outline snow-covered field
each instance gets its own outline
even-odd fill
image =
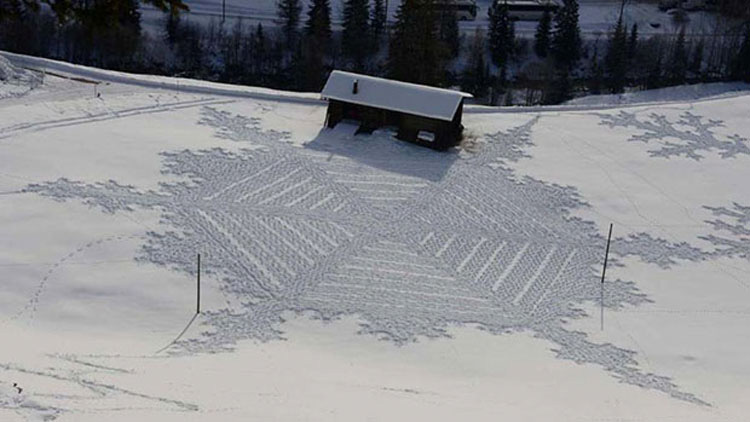
[[[0,99],[22,96],[34,89],[39,88],[43,81],[43,74],[30,71],[14,65],[6,59],[0,57]]]
[[[628,92],[620,94],[613,94],[591,95],[570,100],[565,105],[572,106],[584,106],[615,107],[632,104],[647,103],[676,102],[687,102],[710,98],[716,99],[724,97],[731,97],[739,95],[745,95],[750,89],[750,84],[739,82],[718,82],[689,85],[683,85],[650,90]]]
[[[750,389],[750,335],[750,191],[745,187],[750,173],[750,95],[733,86],[719,98],[671,101],[664,92],[656,96],[660,103],[606,106],[599,103],[530,109],[467,107],[463,121],[473,142],[457,152],[440,153],[397,141],[388,130],[355,137],[352,125],[322,130],[326,106],[312,95],[102,71],[8,54],[14,64],[47,71],[42,86],[0,101],[0,415],[0,420],[119,421],[298,420],[741,421],[746,419]],[[604,286],[604,330],[600,329],[600,274],[608,224],[615,223],[610,264]],[[194,319],[196,254],[202,256],[202,313]]]

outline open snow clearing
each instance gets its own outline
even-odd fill
[[[721,98],[612,107],[592,105],[526,109],[466,107],[463,124],[477,145],[441,153],[399,141],[389,129],[362,136],[348,123],[324,130],[325,106],[316,96],[104,71],[8,54],[12,64],[46,75],[40,85],[0,101],[0,413],[1,420],[301,420],[479,420],[574,421],[630,420],[739,421],[746,415],[750,378],[748,323],[750,316],[750,191],[743,186],[750,175],[750,95],[738,90]],[[201,314],[193,320],[196,258],[200,252],[204,271]],[[599,284],[608,224],[615,227],[606,282]]]

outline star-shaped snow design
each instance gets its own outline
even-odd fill
[[[240,338],[272,339],[280,336],[279,326],[285,311],[310,312],[324,319],[353,314],[362,319],[362,331],[401,344],[423,337],[447,336],[448,325],[475,324],[492,333],[526,329],[557,344],[557,356],[581,363],[597,363],[624,382],[661,391],[679,399],[706,404],[694,396],[679,389],[669,378],[640,371],[632,351],[588,341],[585,334],[565,329],[564,320],[582,316],[579,304],[600,300],[598,273],[605,241],[593,224],[570,216],[571,210],[585,205],[574,189],[516,176],[507,164],[522,157],[537,119],[505,132],[487,135],[484,148],[479,154],[440,153],[393,140],[385,132],[366,137],[336,137],[337,132],[326,130],[302,149],[283,142],[285,134],[260,130],[258,120],[206,108],[201,123],[216,128],[221,137],[261,147],[233,154],[219,149],[195,152],[164,153],[165,173],[186,177],[189,181],[162,185],[158,192],[144,192],[112,182],[91,186],[62,179],[27,189],[58,199],[79,198],[108,212],[126,211],[136,207],[157,208],[175,232],[151,233],[139,259],[192,272],[195,252],[203,253],[209,270],[222,278],[224,291],[238,303],[230,308],[207,312],[207,329],[201,337],[177,343],[181,351],[228,349]],[[629,281],[609,281],[603,304],[612,308],[648,301]],[[671,245],[640,241],[639,251],[653,247],[668,251]]]

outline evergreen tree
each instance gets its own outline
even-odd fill
[[[484,33],[480,28],[477,28],[470,44],[468,61],[461,77],[461,89],[466,92],[472,93],[476,99],[484,98],[487,94],[487,90],[490,83],[489,67],[485,60],[485,55],[486,45]]]
[[[171,13],[166,16],[164,21],[165,23],[164,37],[169,45],[172,46],[176,43],[178,36],[179,27],[180,23],[180,18],[179,14],[173,14]]]
[[[246,67],[243,61],[243,47],[245,36],[242,18],[238,19],[232,29],[231,33],[222,39],[221,46],[221,61],[222,65],[221,74],[221,80],[233,83],[237,83],[241,82],[242,73],[246,72]]]
[[[219,78],[222,71],[223,64],[221,56],[222,48],[226,37],[223,24],[217,23],[215,18],[211,18],[207,26],[203,27],[198,27],[202,45],[205,56],[204,64],[193,77],[204,79],[215,80]]]
[[[663,72],[664,50],[662,44],[661,39],[657,38],[652,38],[648,44],[645,63],[647,64],[645,82],[646,89],[655,89],[663,86]]]
[[[599,63],[598,46],[599,45],[595,44],[593,49],[593,53],[591,57],[591,63],[589,67],[590,76],[589,77],[589,93],[595,95],[601,94],[601,90],[603,77],[603,72],[601,64]]]
[[[91,1],[69,0],[0,0],[0,21],[22,17],[18,12],[29,11],[38,11],[41,3],[47,5],[57,18],[60,23],[64,23],[70,20],[82,21],[88,19],[102,19],[103,24],[109,24],[116,20],[119,12],[124,9],[132,9],[133,2],[126,0],[111,0]],[[188,6],[181,0],[143,0],[144,4],[149,4],[164,12],[176,13],[189,10]]]
[[[267,78],[267,68],[269,60],[270,49],[268,40],[265,34],[262,24],[259,23],[251,40],[251,45],[250,49],[253,55],[253,59],[251,63],[251,68],[252,80],[258,84],[263,86],[267,86],[269,82]]]
[[[579,24],[578,4],[576,0],[563,0],[563,4],[554,17],[555,25],[551,42],[553,56],[559,65],[565,68],[565,78],[560,78],[561,81],[569,82],[569,72],[580,58],[581,52],[581,38]]]
[[[304,54],[304,46],[310,38],[309,37],[305,37],[295,44],[294,49],[289,57],[289,61],[285,64],[287,65],[282,71],[277,73],[283,78],[282,82],[285,88],[297,91],[303,91],[306,80],[306,66]]]
[[[201,44],[201,28],[194,23],[181,22],[179,27],[178,36],[174,47],[176,60],[174,72],[181,73],[186,76],[193,77],[201,77],[201,72],[204,62],[203,46]]]
[[[396,21],[392,28],[392,34],[390,38],[390,43],[388,51],[387,65],[389,77],[394,79],[407,81],[416,82],[415,74],[410,73],[409,66],[416,65],[413,53],[414,48],[405,41],[414,33],[413,28],[413,24],[417,20],[418,4],[422,0],[403,0],[397,10],[395,15]]]
[[[558,68],[548,91],[544,93],[542,101],[545,104],[559,104],[572,98],[573,89],[570,72],[567,68]]]
[[[673,23],[678,25],[683,26],[689,21],[689,17],[687,12],[685,9],[682,1],[678,1],[674,10],[670,12],[671,14]]]
[[[298,50],[292,58],[292,64],[293,70],[292,74],[293,80],[293,85],[296,90],[310,92],[319,92],[323,87],[325,80],[326,73],[325,57],[314,37],[306,36],[299,45]]]
[[[515,43],[514,25],[510,18],[509,11],[507,3],[497,1],[488,9],[489,23],[490,52],[492,60],[498,67],[505,68],[509,59],[512,54]]]
[[[489,105],[498,105],[500,98],[507,90],[508,83],[507,78],[507,72],[505,67],[500,67],[498,75],[490,75],[491,86],[489,102]]]
[[[323,85],[323,79],[326,72],[325,58],[330,42],[332,33],[330,23],[330,5],[329,0],[312,0],[308,12],[308,18],[305,29],[305,35],[294,58],[294,77],[296,89],[304,91],[319,91]]]
[[[292,51],[298,39],[298,33],[302,8],[299,0],[278,0],[277,5],[277,15],[284,39],[284,44],[287,50]]]
[[[377,46],[381,40],[386,28],[386,24],[387,18],[384,0],[375,0],[371,11],[370,24],[371,32],[372,30],[373,43]]]
[[[183,11],[190,11],[189,7],[181,0],[143,0],[142,2],[153,6],[165,13],[177,14]],[[45,0],[45,3],[47,3],[51,0]],[[71,0],[61,0],[64,1],[73,1]]]
[[[344,55],[353,61],[356,70],[362,70],[365,64],[366,58],[370,55],[372,46],[369,27],[369,4],[368,0],[344,0],[343,17],[342,46]]]
[[[244,85],[258,85],[254,78],[253,68],[256,61],[259,60],[254,49],[256,45],[255,37],[256,33],[255,28],[251,27],[247,29],[244,25],[242,26],[244,35],[240,47],[240,60],[242,68],[237,76],[238,83]]]
[[[703,60],[704,46],[704,41],[701,37],[698,41],[693,49],[693,51],[689,69],[694,75],[701,75],[702,71]]]
[[[387,64],[388,73],[391,78],[404,81],[432,85],[441,85],[445,72],[445,66],[437,33],[437,18],[433,7],[429,7],[431,0],[404,0],[399,7],[396,14],[396,20],[390,42]]]
[[[676,40],[674,43],[670,65],[668,72],[669,81],[671,85],[679,85],[685,82],[687,67],[688,69],[688,54],[685,39],[685,27],[683,26],[680,31]]]
[[[513,92],[512,88],[508,87],[505,92],[503,103],[504,106],[509,107],[514,105],[514,99]]]
[[[638,26],[636,22],[632,26],[630,34],[628,41],[628,57],[632,60],[635,56],[637,52],[638,42]]]
[[[621,18],[619,18],[614,32],[610,37],[608,45],[607,53],[605,57],[605,67],[607,78],[607,87],[611,93],[619,93],[623,92],[626,80],[628,58],[627,53],[628,43],[626,30]]]
[[[750,22],[746,23],[745,34],[737,54],[733,60],[732,63],[730,76],[736,80],[741,80],[750,83]]]
[[[750,6],[746,0],[719,0],[714,3],[718,3],[719,12],[725,15],[737,19],[741,19],[750,20]]]
[[[455,11],[447,10],[438,13],[438,37],[439,39],[445,47],[446,52],[449,58],[454,58],[458,56],[460,47],[460,39],[458,21]]]
[[[141,17],[139,0],[118,0],[121,5],[118,9],[117,23],[114,25],[110,24],[107,29],[108,39],[103,50],[104,55],[108,67],[127,70],[134,66],[135,55],[141,41]]]
[[[0,0],[0,23],[19,20],[26,17],[29,12],[38,12],[40,7],[39,3],[37,1],[29,0]]]
[[[69,51],[68,59],[75,62],[113,68],[122,69],[130,64],[133,55],[137,49],[140,38],[140,16],[138,0],[101,0],[94,2],[77,1],[70,4],[70,16],[75,20],[70,24],[78,33],[75,47]]]
[[[320,47],[325,48],[330,41],[332,33],[331,27],[330,6],[329,0],[312,0],[308,12],[308,18],[305,29],[308,36],[313,38],[317,42],[321,44]]]
[[[547,57],[550,47],[551,28],[552,18],[551,11],[546,7],[536,30],[534,44],[534,50],[536,55],[541,58]]]

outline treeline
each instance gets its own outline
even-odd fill
[[[719,19],[713,33],[697,36],[682,29],[673,36],[640,37],[638,29],[620,17],[606,38],[583,40],[578,21],[578,1],[564,0],[557,14],[544,13],[533,39],[518,38],[507,6],[499,1],[488,9],[489,26],[472,34],[460,34],[456,14],[433,7],[433,0],[402,0],[392,23],[386,21],[385,0],[343,0],[341,30],[333,31],[330,0],[277,0],[277,20],[273,26],[252,25],[239,20],[223,25],[213,20],[202,25],[191,21],[181,0],[148,0],[150,4],[165,12],[158,31],[143,31],[138,0],[34,0],[0,0],[0,49],[117,70],[172,75],[290,90],[319,91],[331,69],[343,69],[435,86],[458,87],[474,94],[479,102],[490,104],[555,104],[584,93],[618,93],[628,89],[655,88],[692,82],[738,80],[750,81],[750,7],[735,0],[723,0],[722,5],[734,18]]]
[[[639,40],[636,25],[631,26],[630,33],[621,20],[617,24],[613,33],[605,43],[605,55],[599,59],[596,53],[599,43],[594,43],[594,54],[589,65],[588,89],[593,92],[621,93],[628,87],[643,89],[651,89],[688,83],[738,80],[750,82],[750,26],[737,26],[724,29],[711,34],[688,37],[683,26],[676,35],[670,36],[662,35],[652,36],[644,40]]]
[[[62,59],[71,62],[109,68],[127,70],[141,69],[144,65],[142,48],[147,41],[141,32],[140,0],[0,0],[0,48],[15,52]],[[188,7],[180,0],[142,0],[143,3],[152,5],[166,13],[176,16]]]
[[[699,82],[740,81],[750,82],[750,4],[741,5],[732,0],[725,0],[720,6],[732,11],[732,18],[718,17],[712,33],[687,34],[684,22],[675,35],[652,35],[646,38],[640,36],[637,24],[627,25],[622,12],[608,37],[585,40],[581,37],[578,22],[578,6],[576,0],[564,0],[561,8],[555,15],[545,12],[538,24],[533,40],[516,38],[505,4],[498,1],[489,11],[488,41],[480,30],[470,42],[467,66],[463,71],[462,88],[491,104],[556,104],[582,94],[622,93],[626,90],[651,89]],[[492,66],[485,62],[485,50],[489,51]]]

